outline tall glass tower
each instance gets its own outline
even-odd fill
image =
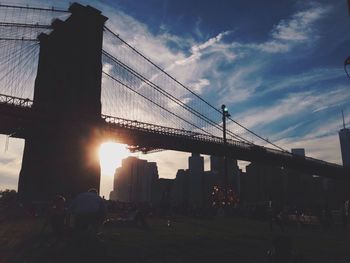
[[[339,135],[341,150],[343,166],[350,167],[350,131],[349,129],[345,127],[345,124],[344,115],[342,111],[343,123],[343,128],[339,131]]]

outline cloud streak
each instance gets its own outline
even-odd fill
[[[347,90],[347,87],[341,86],[320,94],[315,91],[306,91],[288,94],[286,97],[279,100],[274,104],[266,107],[267,106],[258,107],[244,113],[243,116],[237,118],[241,123],[247,127],[252,128],[263,125],[270,125],[274,122],[279,120],[282,118],[287,118],[293,115],[298,115],[304,112],[312,112],[320,107],[329,107],[333,105],[339,105],[346,102],[350,99],[350,94]]]

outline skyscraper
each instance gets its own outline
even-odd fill
[[[211,155],[210,158],[210,166],[212,167],[209,169],[213,172],[222,173],[222,172],[224,169],[224,159],[223,157]]]
[[[135,157],[128,157],[122,161],[122,166],[116,170],[114,181],[114,188],[111,194],[111,199],[117,200],[123,202],[151,202],[152,194],[154,183],[158,178],[158,172],[156,163],[152,162],[147,162],[146,160],[142,160]]]
[[[305,157],[305,149],[303,148],[295,148],[291,149],[292,154],[294,154],[300,156]]]
[[[189,171],[188,169],[189,177],[189,204],[194,207],[198,207],[202,206],[203,196],[203,186],[204,164],[204,158],[197,153],[192,153],[191,157],[189,157]]]
[[[343,166],[350,167],[350,131],[349,129],[345,127],[345,123],[344,116],[342,113],[343,121],[343,130],[342,128],[339,132],[339,137],[341,149],[341,151]]]
[[[228,182],[228,186],[238,192],[239,170],[238,165],[236,160],[229,158],[228,159],[227,166]],[[224,181],[224,168],[225,166],[224,157],[220,156],[210,156],[211,172],[219,177],[219,184],[223,185]]]

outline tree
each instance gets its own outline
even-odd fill
[[[7,189],[5,190],[0,190],[0,202],[2,203],[6,203],[4,204],[9,203],[15,201],[17,196],[17,192],[14,190]]]

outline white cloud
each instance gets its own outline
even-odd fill
[[[189,85],[192,89],[192,90],[198,94],[201,94],[202,93],[204,88],[209,86],[210,85],[210,81],[208,79],[204,78],[200,78],[197,82],[193,82],[195,83]]]
[[[146,25],[119,10],[114,9],[103,13],[111,18],[107,22],[107,26],[114,32],[118,34],[130,44],[150,58],[163,69],[178,59],[184,58],[184,55],[180,52],[173,52],[167,45],[167,41],[171,40],[177,43],[185,42],[191,42],[192,39],[182,38],[166,33],[158,35],[155,35],[151,33]],[[106,37],[104,43],[104,49],[105,49],[113,54],[117,54],[122,60],[127,60],[129,64],[135,68],[139,68],[141,65],[145,67],[147,63],[138,64],[141,60],[139,59],[133,62],[132,58],[137,58],[135,55],[130,58],[122,56],[131,56],[132,53],[123,47],[116,39]],[[108,37],[108,33],[104,35]]]
[[[287,41],[305,41],[309,40],[312,34],[314,33],[311,27],[314,23],[324,16],[329,10],[329,7],[325,7],[317,5],[305,10],[296,13],[289,19],[280,21],[273,29],[271,32],[272,38]]]
[[[230,73],[220,81],[223,83],[218,92],[220,96],[220,102],[223,103],[230,104],[235,102],[247,100],[251,95],[255,93],[256,89],[262,84],[262,80],[258,73],[260,69],[259,65],[255,65],[251,66],[241,67]]]
[[[166,71],[170,73],[183,83],[193,89],[194,80],[199,80],[199,81],[207,79],[209,82],[207,75],[212,78],[216,78],[215,74],[219,72],[218,67],[224,62],[233,63],[237,56],[236,52],[233,49],[231,44],[222,43],[223,37],[231,33],[231,31],[226,31],[220,33],[214,37],[211,38],[202,43],[194,43],[190,49],[190,55],[182,57],[180,57],[166,68]]]
[[[289,19],[282,20],[277,24],[273,27],[270,33],[271,39],[263,43],[257,44],[251,44],[250,47],[258,49],[264,52],[273,53],[284,53],[289,51],[296,45],[301,44],[312,41],[318,38],[318,36],[314,28],[314,24],[321,19],[330,11],[330,7],[314,3],[312,6],[305,10],[300,11],[291,16]]]
[[[279,41],[275,40],[269,40],[269,41],[259,44],[253,44],[249,45],[250,47],[258,49],[264,52],[271,53],[284,53],[289,51],[290,49],[290,45],[286,43],[283,43]]]
[[[231,33],[230,31],[225,31],[220,33],[216,36],[207,40],[206,42],[192,46],[191,50],[194,55],[196,54],[200,55],[201,51],[202,51],[208,48],[213,46],[218,43],[220,43],[223,37]]]
[[[113,67],[110,63],[104,63],[103,66],[102,70],[108,74],[110,74],[111,71]]]

